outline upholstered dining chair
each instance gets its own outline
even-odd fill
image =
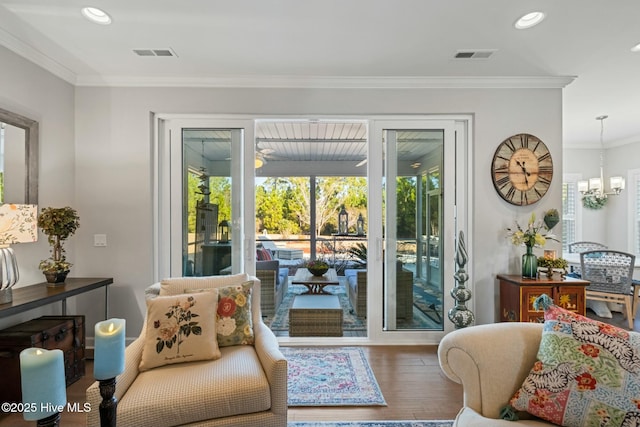
[[[577,241],[579,242],[568,243],[568,253],[580,253],[585,251],[601,249],[609,249],[606,245],[600,243],[587,241]]]
[[[619,303],[624,306],[624,315],[628,322],[629,329],[633,330],[633,315],[632,310],[634,306],[633,302],[632,285],[635,255],[624,252],[612,250],[592,250],[580,253],[582,278],[591,282],[586,289],[586,299],[589,300]]]
[[[568,243],[568,253],[579,253],[590,250],[609,249],[606,245],[600,243],[588,241],[576,241],[578,242]],[[571,266],[571,273],[581,274],[580,267],[572,265]]]

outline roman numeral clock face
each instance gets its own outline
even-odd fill
[[[508,138],[499,145],[493,157],[491,174],[494,186],[499,195],[508,202],[515,205],[529,205],[537,202],[545,195],[551,183],[553,174],[553,164],[551,155],[546,145],[538,138],[529,134],[518,134]]]

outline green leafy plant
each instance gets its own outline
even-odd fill
[[[608,199],[606,194],[588,194],[582,197],[583,206],[590,209],[597,210],[603,208],[606,204]]]
[[[367,267],[367,245],[361,242],[357,242],[353,247],[348,248],[348,253],[354,257],[354,262],[358,264],[361,267]]]
[[[47,207],[43,209],[38,218],[38,227],[47,235],[48,241],[51,246],[51,256],[47,259],[41,261],[39,265],[39,269],[46,273],[62,272],[69,271],[72,264],[66,261],[65,252],[63,245],[64,241],[74,234],[79,227],[79,217],[76,211],[72,207],[56,208]]]
[[[568,263],[565,259],[561,258],[551,259],[552,258],[538,257],[538,267],[547,268],[551,268],[564,269],[568,268]]]
[[[329,265],[326,261],[322,260],[310,260],[305,265],[307,269],[311,270],[328,269]]]

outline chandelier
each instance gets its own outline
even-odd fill
[[[582,198],[583,206],[592,209],[601,209],[606,203],[609,195],[619,195],[625,187],[625,181],[623,177],[619,176],[610,177],[610,191],[606,192],[604,188],[604,145],[603,141],[604,121],[609,116],[604,115],[596,117],[596,120],[599,120],[601,125],[600,138],[601,149],[600,154],[600,177],[591,178],[587,181],[578,181],[578,189],[583,196]]]

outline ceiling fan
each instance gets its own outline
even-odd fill
[[[263,166],[267,161],[267,159],[272,158],[269,156],[275,152],[275,150],[274,149],[268,148],[260,148],[259,145],[256,149],[255,164],[255,168],[257,169]]]

